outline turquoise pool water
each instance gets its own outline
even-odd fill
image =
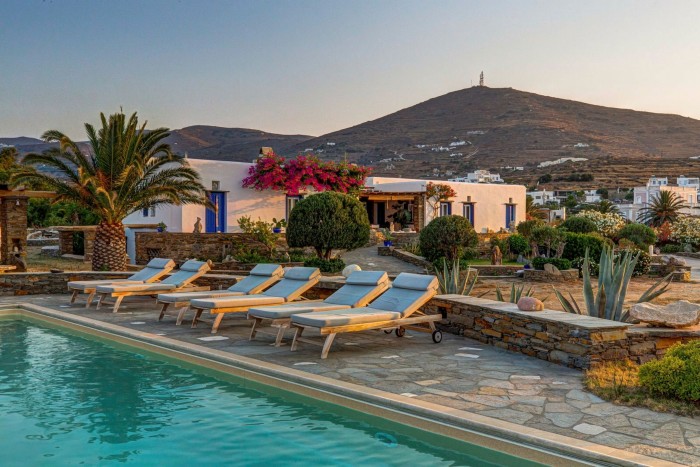
[[[0,320],[0,465],[61,465],[130,463],[136,465],[378,465],[445,466],[534,465],[501,453],[431,435],[327,404],[317,404],[312,400],[250,384],[244,380],[230,380],[212,373],[178,365],[156,356],[141,354],[110,343],[24,320]]]

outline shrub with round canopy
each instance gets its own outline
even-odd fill
[[[654,230],[648,226],[640,223],[633,223],[625,225],[619,232],[617,236],[621,239],[626,239],[634,243],[637,248],[644,249],[648,248],[648,246],[653,244],[657,241],[657,236]]]
[[[286,233],[287,242],[290,247],[314,247],[319,258],[330,259],[333,249],[355,249],[365,245],[369,240],[370,224],[365,207],[354,196],[333,192],[324,192],[312,195],[298,202],[290,213]]]
[[[477,245],[477,235],[469,221],[465,217],[454,215],[449,215],[436,218],[429,223],[420,233],[419,242],[420,250],[424,257],[430,261],[434,261],[443,257],[451,261],[460,258],[465,248],[473,247]]]
[[[596,224],[590,219],[586,217],[574,216],[565,220],[559,227],[564,230],[575,233],[582,233],[582,234],[594,232],[597,230]]]

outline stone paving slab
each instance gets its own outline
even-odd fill
[[[441,344],[433,344],[429,335],[408,331],[405,338],[374,332],[339,335],[327,360],[320,360],[320,347],[303,344],[298,352],[291,352],[288,345],[277,348],[272,345],[274,337],[263,335],[253,341],[248,341],[250,326],[243,313],[225,318],[215,340],[201,340],[212,336],[209,322],[203,322],[196,328],[174,325],[174,316],[168,314],[161,323],[157,321],[158,309],[152,299],[140,297],[125,299],[122,313],[114,314],[106,310],[85,309],[80,306],[68,307],[68,295],[0,297],[0,304],[27,302],[107,322],[265,361],[307,372],[411,397],[470,412],[542,430],[675,462],[700,466],[700,420],[638,408],[619,406],[604,401],[584,389],[580,371],[482,344],[476,341],[446,334]]]

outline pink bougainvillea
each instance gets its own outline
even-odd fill
[[[333,191],[345,193],[357,192],[363,187],[366,178],[371,170],[367,167],[346,163],[324,162],[312,155],[301,155],[294,159],[288,160],[275,154],[271,154],[259,158],[249,170],[249,175],[243,181],[243,187],[255,189],[260,191],[269,189],[277,191],[283,191],[289,195],[297,195],[302,191],[309,188],[319,192],[326,191]]]

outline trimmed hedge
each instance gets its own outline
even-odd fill
[[[570,260],[563,258],[551,258],[537,257],[532,260],[532,264],[535,269],[540,270],[544,270],[544,264],[552,264],[560,270],[564,270],[571,269],[572,265]]]
[[[695,341],[685,344],[679,344],[670,348],[662,359],[648,362],[641,366],[639,370],[639,379],[641,386],[653,393],[666,397],[695,402],[700,400],[700,341]]]
[[[669,254],[681,252],[683,251],[683,247],[681,245],[673,244],[665,244],[667,245],[663,245],[660,249],[661,254]]]
[[[595,232],[597,230],[596,225],[592,220],[584,217],[574,216],[565,220],[559,227],[560,228],[569,232],[578,233],[582,234]]]
[[[569,232],[565,232],[565,240],[566,244],[563,252],[562,257],[569,260],[573,260],[585,257],[586,249],[589,251],[589,258],[597,260],[599,259],[606,241],[597,235]]]

